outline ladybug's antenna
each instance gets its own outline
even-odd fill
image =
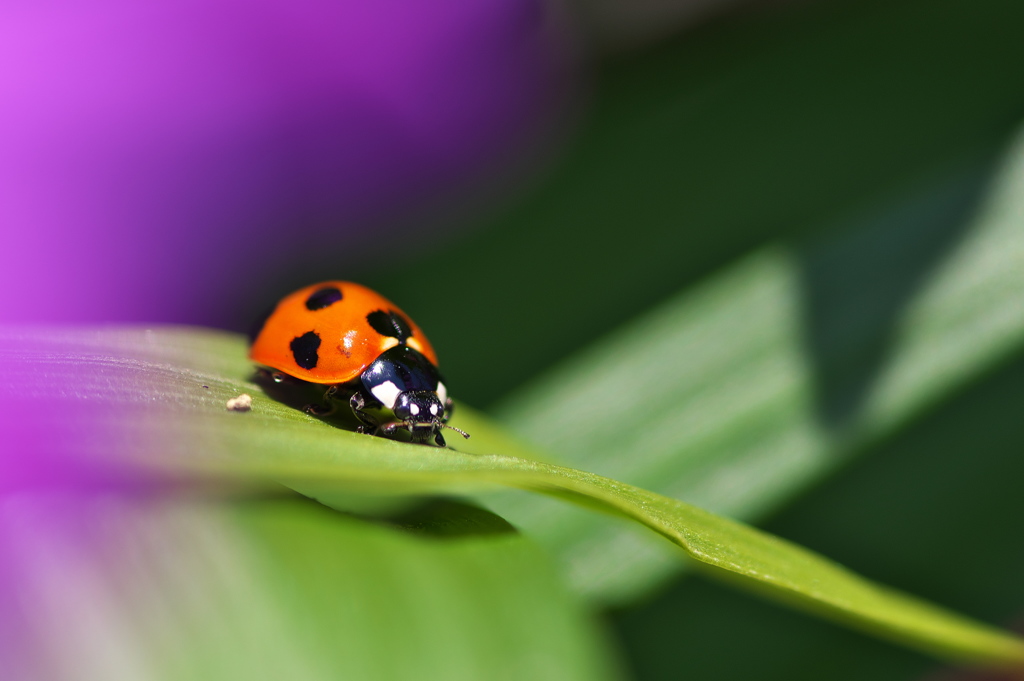
[[[464,431],[456,427],[451,426],[445,423],[440,423],[439,425],[445,428],[448,428],[457,432],[461,434],[464,438],[469,439],[470,435]]]

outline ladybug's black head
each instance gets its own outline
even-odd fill
[[[462,430],[449,425],[445,422],[450,414],[446,414],[446,407],[436,391],[406,391],[399,394],[392,409],[395,416],[396,422],[401,422],[410,432],[414,441],[423,442],[432,435],[436,444],[440,446],[445,446],[445,441],[440,431],[443,427],[454,430],[468,439],[469,435]]]
[[[445,416],[445,408],[435,391],[407,391],[400,393],[392,409],[397,420],[405,422],[414,426],[431,426],[442,423]]]

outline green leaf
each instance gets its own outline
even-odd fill
[[[679,501],[588,473],[537,461],[412,445],[341,431],[267,397],[244,379],[250,372],[240,337],[200,330],[47,330],[7,330],[0,335],[3,360],[13,369],[7,397],[51,402],[59,385],[62,409],[53,412],[51,427],[64,438],[91,431],[96,452],[104,452],[122,462],[225,482],[281,481],[313,497],[338,493],[404,495],[466,492],[499,485],[518,487],[577,501],[639,522],[668,538],[718,576],[732,578],[794,604],[939,655],[982,662],[1024,664],[1024,643],[1005,633],[871,583],[799,547]],[[228,412],[224,401],[243,390],[255,396],[252,412]],[[107,409],[87,410],[88,422],[76,417],[75,404],[91,401],[105,403]]]

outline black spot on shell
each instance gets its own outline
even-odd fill
[[[395,338],[404,343],[406,339],[412,335],[410,324],[403,316],[392,310],[386,311],[378,310],[367,315],[367,321],[373,329],[382,335]]]
[[[297,365],[304,369],[313,369],[318,364],[318,350],[321,343],[321,339],[318,334],[313,331],[309,331],[301,336],[297,337],[291,341],[290,346],[293,356]]]
[[[258,317],[249,329],[248,337],[250,345],[252,345],[261,332],[266,322],[275,310],[276,308],[276,304],[266,309],[264,313]]]
[[[307,309],[313,311],[325,308],[341,300],[343,296],[339,288],[331,286],[319,289],[310,295],[305,302]]]

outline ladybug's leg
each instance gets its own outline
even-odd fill
[[[381,433],[389,436],[394,434],[398,428],[405,427],[409,427],[404,423],[399,421],[395,421],[385,424],[381,424],[380,429]]]
[[[439,429],[434,432],[434,440],[437,446],[442,447],[446,447],[446,442]]]
[[[365,425],[359,427],[357,432],[364,433],[370,432],[374,433],[379,429],[380,425],[371,415],[364,411],[367,402],[361,392],[357,391],[350,397],[349,404],[356,418]]]
[[[409,431],[410,437],[410,442],[421,444],[426,444],[431,435],[436,431],[421,427],[417,428],[412,422],[400,421],[393,421],[380,426],[380,430],[381,434],[390,436],[394,434],[398,429],[403,428]]]
[[[331,385],[325,392],[323,398],[323,404],[309,404],[304,407],[304,411],[312,415],[320,417],[327,416],[335,412],[337,405],[332,399],[338,390],[338,385]]]

